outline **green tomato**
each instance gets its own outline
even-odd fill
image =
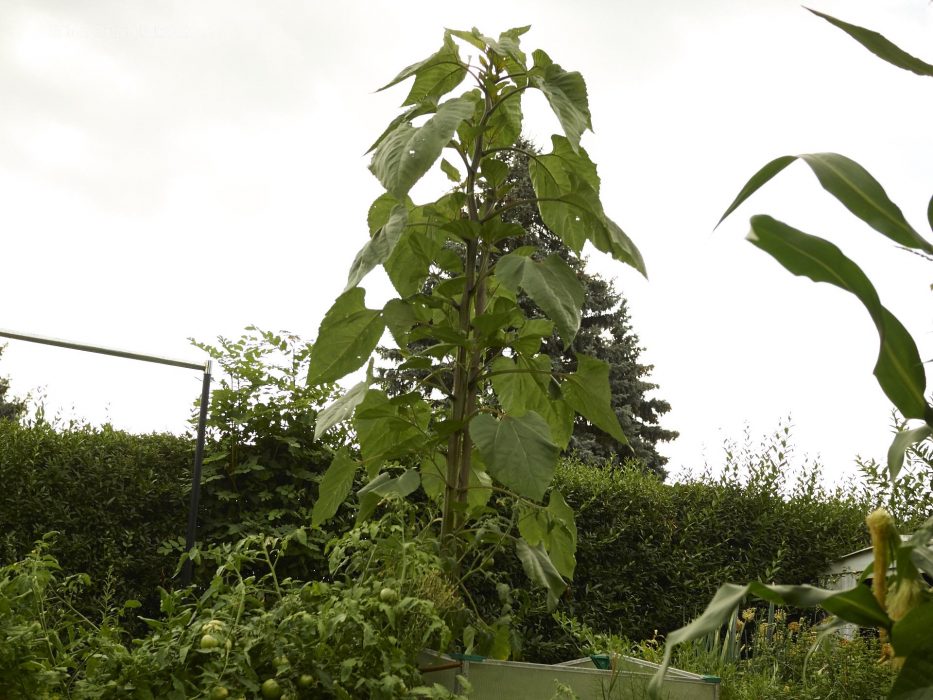
[[[213,689],[210,695],[210,700],[225,700],[229,697],[229,692],[227,688],[222,686],[218,686]]]
[[[386,587],[381,590],[379,596],[381,601],[387,603],[395,603],[398,599],[398,594],[394,589]]]
[[[210,634],[206,634],[201,637],[200,643],[200,648],[203,650],[208,650],[212,649],[217,648],[220,644],[219,640]]]
[[[297,682],[298,686],[303,688],[307,688],[312,686],[314,679],[312,675],[308,674],[302,674],[299,678]]]
[[[277,681],[271,678],[263,682],[261,686],[261,692],[263,697],[267,700],[279,700],[282,696],[283,692]]]

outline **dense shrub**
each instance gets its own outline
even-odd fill
[[[196,346],[208,353],[220,368],[211,396],[208,424],[208,441],[203,477],[202,530],[210,541],[234,541],[249,533],[281,534],[309,521],[311,507],[316,497],[318,479],[331,460],[333,443],[344,438],[337,430],[323,440],[315,440],[314,434],[317,411],[337,394],[328,386],[309,386],[306,381],[311,344],[297,336],[284,332],[272,333],[249,326],[237,340],[218,336],[217,345],[195,342]]]
[[[188,439],[165,434],[131,435],[107,426],[96,428],[84,425],[57,427],[43,421],[27,424],[0,420],[0,563],[20,560],[32,549],[34,541],[51,531],[59,533],[51,550],[68,573],[89,573],[92,584],[82,597],[83,601],[100,600],[107,589],[121,600],[151,596],[159,585],[166,585],[174,570],[177,557],[158,552],[161,542],[185,532],[194,444]]]
[[[865,505],[839,491],[827,492],[820,487],[818,470],[811,467],[794,480],[789,478],[788,454],[777,439],[757,451],[732,452],[720,477],[707,472],[679,483],[664,484],[654,476],[635,469],[594,468],[570,460],[560,465],[554,482],[577,513],[578,542],[576,575],[564,603],[565,612],[597,630],[617,633],[633,639],[644,639],[680,627],[700,612],[722,581],[812,582],[833,558],[868,544],[863,524]],[[576,652],[545,610],[542,597],[533,592],[528,596],[521,624],[525,626],[525,657],[558,662]],[[513,569],[512,585],[521,586],[520,571]]]

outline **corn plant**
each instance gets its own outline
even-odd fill
[[[372,145],[370,169],[386,190],[368,209],[369,238],[352,263],[346,287],[323,318],[310,360],[309,383],[334,382],[364,366],[387,329],[401,350],[402,368],[420,371],[419,390],[392,398],[373,387],[372,361],[364,379],[318,415],[316,435],[349,420],[359,442],[359,456],[340,450],[323,478],[312,520],[321,525],[346,500],[361,469],[367,482],[357,493],[360,519],[366,519],[388,495],[410,496],[420,488],[440,505],[439,537],[444,551],[454,556],[469,542],[491,537],[513,541],[527,573],[556,601],[573,575],[576,534],[572,512],[559,492],[549,489],[560,452],[568,443],[576,413],[624,444],[626,439],[611,407],[607,363],[579,354],[575,372],[555,373],[540,344],[556,330],[566,348],[579,330],[584,290],[574,271],[557,255],[544,255],[538,248],[503,245],[525,233],[519,225],[504,222],[503,214],[517,207],[536,203],[544,223],[578,254],[586,242],[645,273],[639,250],[602,209],[596,166],[579,142],[585,130],[592,128],[585,83],[580,73],[565,70],[540,49],[527,56],[519,44],[528,27],[520,27],[491,38],[477,31],[446,30],[440,50],[400,72],[384,89],[414,78],[401,111]],[[564,131],[553,137],[549,154],[526,152],[535,196],[530,200],[513,194],[502,154],[522,150],[515,145],[522,128],[522,97],[533,89],[543,94]],[[492,494],[513,499],[518,536],[477,525]],[[380,308],[366,308],[362,280],[381,264],[399,295]],[[453,185],[436,200],[419,205],[410,198],[411,188],[437,164]],[[516,300],[523,291],[548,317],[527,318]],[[466,82],[466,89],[453,97],[446,96]],[[464,59],[461,44],[475,55]]]
[[[888,643],[890,661],[900,671],[888,698],[903,700],[933,697],[933,595],[923,576],[933,577],[933,516],[910,537],[902,540],[888,511],[879,508],[866,518],[872,537],[875,561],[862,577],[873,574],[872,589],[862,585],[842,593],[809,586],[770,586],[759,583],[723,585],[700,617],[669,635],[662,668],[652,683],[657,694],[673,646],[703,636],[718,628],[746,596],[753,595],[775,603],[801,607],[820,605],[839,620],[876,628]],[[892,489],[896,489],[906,450],[919,443],[933,439],[933,408],[926,398],[925,368],[914,340],[898,319],[882,304],[876,290],[862,270],[835,245],[768,216],[752,216],[748,240],[771,255],[791,273],[837,286],[855,295],[866,308],[879,333],[880,347],[874,373],[881,388],[906,421],[914,421],[916,426],[898,432],[888,452],[887,469]],[[796,159],[802,160],[812,169],[822,186],[858,218],[906,250],[933,260],[933,244],[912,227],[875,178],[856,162],[835,152],[781,156],[761,168],[747,183],[722,217],[726,218],[752,194]],[[883,60],[922,76],[933,77],[933,66],[910,55],[878,33],[820,13],[813,13],[844,31]],[[933,228],[933,198],[928,208],[929,225]]]

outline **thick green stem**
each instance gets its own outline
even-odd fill
[[[465,493],[461,494],[460,478],[464,468],[463,462],[465,442],[471,451],[466,426],[457,430],[448,438],[447,469],[442,530],[442,536],[450,535],[458,529],[461,517],[456,504],[465,502]],[[470,383],[469,356],[467,348],[461,346],[458,350],[454,368],[452,412],[451,418],[456,423],[462,423],[469,414],[468,389]],[[459,326],[465,337],[469,333],[471,322],[471,299],[475,274],[476,241],[468,241],[466,247],[465,286],[459,312]],[[469,469],[469,463],[465,466]]]
[[[442,532],[443,538],[456,532],[463,523],[463,506],[466,502],[472,465],[472,442],[466,422],[476,409],[479,371],[482,358],[479,348],[460,347],[457,352],[453,384],[452,421],[462,426],[448,438],[447,467]],[[468,240],[465,247],[465,283],[459,310],[458,326],[463,338],[472,338],[472,318],[484,311],[485,299],[486,256],[484,252],[477,271],[477,258],[480,251],[478,241]],[[468,217],[473,221],[480,221],[476,184],[484,147],[482,129],[495,106],[488,92],[484,89],[486,105],[467,171],[466,189]]]

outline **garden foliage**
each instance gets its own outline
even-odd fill
[[[107,426],[97,428],[81,424],[58,426],[42,421],[27,423],[0,420],[0,562],[10,563],[28,555],[35,541],[51,530],[59,533],[49,550],[67,572],[89,574],[92,586],[79,594],[78,606],[86,610],[108,590],[120,598],[144,600],[153,596],[158,585],[169,585],[177,557],[157,551],[165,540],[184,535],[194,449],[192,440],[165,434],[131,435]]]
[[[867,516],[874,554],[871,591],[863,585],[842,593],[808,586],[770,586],[759,583],[722,585],[701,616],[669,636],[662,668],[652,683],[653,693],[659,694],[661,680],[674,646],[702,636],[717,628],[747,596],[753,595],[779,605],[820,606],[839,620],[877,629],[888,645],[887,655],[899,674],[888,696],[892,700],[912,700],[933,696],[933,638],[929,633],[933,611],[933,515],[911,534],[902,538],[892,515],[882,507]],[[851,293],[863,304],[878,332],[879,346],[874,372],[880,387],[900,414],[911,425],[897,433],[888,452],[887,474],[892,492],[907,485],[901,474],[907,454],[918,445],[933,444],[933,405],[927,400],[926,368],[914,339],[900,321],[882,304],[878,292],[863,271],[834,244],[765,215],[752,216],[748,240],[772,256],[793,274],[833,285]],[[752,176],[722,217],[727,217],[746,199],[798,158],[810,166],[823,188],[863,222],[904,249],[933,261],[933,245],[909,223],[874,177],[855,161],[834,152],[779,156]],[[814,11],[892,65],[926,77],[933,77],[933,66],[911,56],[878,33]],[[928,224],[933,230],[933,197],[928,206]]]
[[[448,587],[438,580],[438,559],[408,538],[398,522],[369,523],[365,532],[352,532],[336,543],[331,580],[306,583],[281,577],[278,567],[284,556],[279,538],[253,536],[203,551],[215,573],[204,590],[162,591],[159,617],[146,620],[149,632],[131,642],[119,621],[124,611],[116,610],[94,620],[76,612],[70,603],[72,591],[86,582],[83,577],[62,577],[57,563],[42,542],[25,560],[0,568],[0,697],[18,700],[52,697],[169,699],[258,697],[267,698],[358,698],[455,697],[443,688],[423,684],[416,662],[418,653],[426,647],[444,648],[452,633],[447,622],[458,606]],[[364,543],[380,542],[390,556],[375,561]],[[361,577],[356,575],[375,564],[380,570]]]
[[[805,581],[815,584],[827,565],[839,556],[868,545],[868,535],[863,520],[866,504],[837,489],[829,491],[818,485],[819,470],[805,469],[792,478],[787,453],[787,437],[781,430],[758,448],[731,452],[720,475],[701,474],[680,483],[666,484],[636,468],[595,468],[570,460],[559,466],[554,480],[576,512],[578,530],[577,571],[573,586],[563,600],[561,610],[598,631],[640,640],[675,630],[698,613],[723,580],[757,580],[780,583]],[[523,659],[557,662],[573,657],[572,641],[560,632],[540,598],[529,594],[517,618],[524,640]],[[520,586],[519,572],[513,571],[512,585]],[[794,546],[807,541],[808,547]]]

